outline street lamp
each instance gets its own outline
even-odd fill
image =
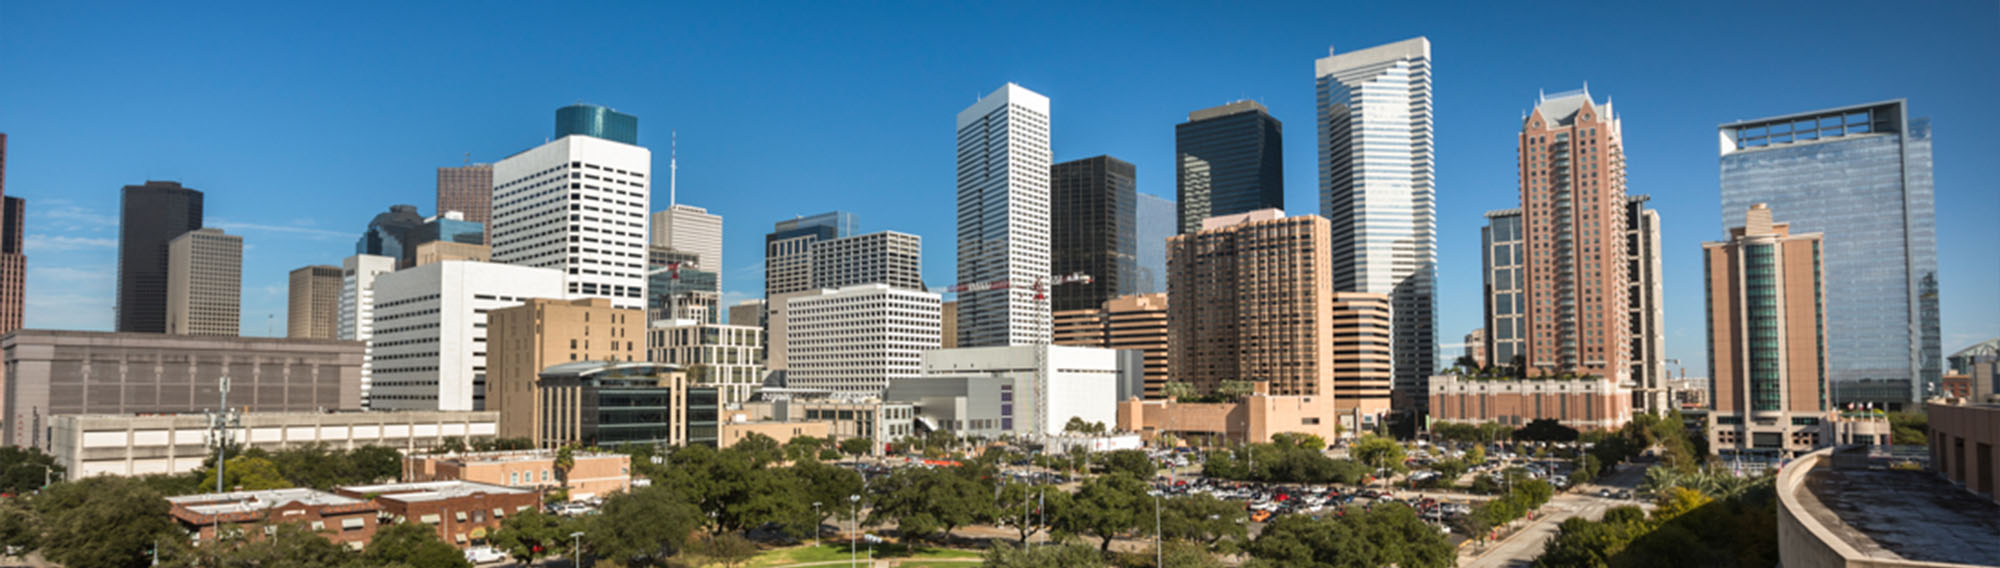
[[[814,521],[815,519],[815,542],[814,546],[817,547],[820,545],[820,539],[819,535],[820,529],[820,520],[823,518],[820,514],[822,503],[816,500],[813,504],[815,512]]]
[[[858,565],[858,560],[856,554],[858,547],[858,502],[861,497],[857,494],[851,494],[849,499],[851,504],[850,533],[850,567]]]
[[[581,568],[582,554],[580,546],[580,538],[585,534],[581,530],[573,533],[569,536],[573,539],[573,547],[571,553],[573,561],[571,565],[575,568]]]

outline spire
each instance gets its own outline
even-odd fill
[[[671,133],[672,140],[670,144],[670,207],[677,205],[677,130],[673,130]]]

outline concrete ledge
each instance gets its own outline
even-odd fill
[[[1779,501],[1777,524],[1781,566],[1787,568],[1845,567],[1850,568],[1952,568],[1977,565],[1869,557],[1842,539],[1835,530],[1822,524],[1808,509],[1808,505],[1799,498],[1798,492],[1805,490],[1805,482],[1813,469],[1835,467],[1837,448],[1825,448],[1800,457],[1789,464],[1777,476],[1775,488]]]

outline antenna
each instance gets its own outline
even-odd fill
[[[470,165],[470,152],[466,152],[464,155],[464,165]]]
[[[672,139],[670,147],[670,208],[677,205],[677,130],[673,130],[671,135]]]

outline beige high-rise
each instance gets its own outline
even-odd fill
[[[1161,293],[1115,297],[1105,302],[1101,309],[1067,310],[1054,313],[1054,344],[1143,351],[1145,364],[1145,398],[1156,399],[1165,396],[1165,385],[1170,377],[1168,294]]]
[[[1709,331],[1709,358],[1713,397],[1708,429],[1711,446],[1717,453],[1788,457],[1822,446],[1822,426],[1830,420],[1832,409],[1826,362],[1825,284],[1820,233],[1792,234],[1787,223],[1774,223],[1772,211],[1760,203],[1748,208],[1744,227],[1729,228],[1730,241],[1704,243]]]
[[[1630,313],[1627,260],[1627,198],[1621,123],[1608,102],[1600,105],[1582,90],[1543,97],[1523,121],[1518,140],[1520,200],[1522,204],[1525,261],[1526,361],[1529,374],[1568,373],[1599,375],[1624,384],[1631,374]]]
[[[168,243],[167,320],[167,334],[237,336],[240,328],[241,300],[242,237],[234,235],[225,235],[221,229],[204,228],[180,235]]]
[[[518,306],[495,310],[488,314],[488,365],[487,408],[500,410],[500,436],[504,438],[531,438],[541,429],[536,382],[544,368],[576,361],[641,361],[645,359],[644,310],[613,308],[609,299],[595,298],[564,300],[537,298]]]
[[[1284,217],[1281,210],[1267,209],[1206,219],[1200,232],[1169,237],[1170,363],[1174,380],[1188,382],[1197,393],[1213,393],[1227,381],[1269,381],[1271,395],[1325,396],[1333,393],[1333,345],[1330,339],[1334,309],[1329,250],[1329,221],[1319,216]]]
[[[1390,411],[1393,381],[1392,309],[1390,296],[1382,294],[1347,292],[1332,294],[1333,309],[1331,341],[1333,345],[1334,389],[1336,407],[1341,413],[1363,416],[1381,416]]]
[[[287,337],[295,339],[337,339],[340,298],[343,280],[342,268],[335,266],[315,265],[298,268],[289,273],[289,281]]]

